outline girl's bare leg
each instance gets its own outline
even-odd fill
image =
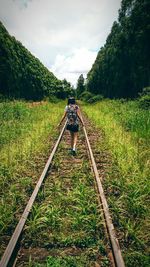
[[[73,149],[75,152],[77,142],[77,138],[78,134],[79,133],[75,132],[72,134],[74,135],[73,140]]]
[[[71,149],[73,149],[74,141],[74,133],[70,131],[71,141]]]

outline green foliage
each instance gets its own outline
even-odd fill
[[[149,267],[149,258],[144,255],[143,253],[131,251],[126,257],[126,262],[128,262],[128,265],[126,266],[131,267],[138,267],[136,266],[143,267]]]
[[[57,97],[53,95],[49,95],[49,97],[44,98],[51,103],[58,103],[60,101]]]
[[[83,74],[81,74],[78,79],[77,84],[77,88],[76,91],[78,100],[79,99],[81,94],[84,92],[85,88],[84,83],[84,79]]]
[[[141,96],[146,95],[150,95],[150,87],[146,87],[144,88],[143,89],[141,93],[138,94]]]
[[[139,107],[143,109],[150,109],[150,87],[146,87],[146,89],[145,87],[140,95],[139,102]]]
[[[94,182],[90,167],[90,163],[85,160],[86,152],[81,144],[78,146],[79,160],[80,164],[70,157],[68,150],[68,142],[66,145],[66,135],[63,139],[53,160],[52,173],[48,175],[43,188],[44,196],[43,200],[35,203],[27,223],[24,235],[24,244],[34,247],[38,246],[49,250],[49,256],[41,265],[50,266],[94,266],[96,261],[100,261],[101,260],[101,266],[108,266],[108,258],[106,258],[106,248],[105,243],[103,222],[101,217],[99,204],[95,193]],[[33,259],[33,266],[40,266],[40,261],[39,262]],[[84,140],[83,132],[81,130],[81,140]],[[38,235],[34,234],[38,232]],[[99,260],[99,254],[101,259]]]
[[[148,266],[149,258],[148,251],[150,235],[148,231],[149,227],[149,201],[148,197],[150,193],[149,180],[150,172],[149,165],[150,149],[149,145],[150,135],[150,111],[139,109],[138,101],[129,101],[111,100],[105,100],[93,105],[85,105],[83,109],[96,125],[103,133],[104,140],[102,139],[97,144],[101,153],[105,153],[106,149],[110,149],[112,161],[109,168],[105,179],[104,188],[106,191],[108,202],[111,209],[111,213],[116,226],[121,235],[121,242],[124,249],[125,264],[128,266],[143,267]]]
[[[139,107],[143,109],[150,109],[150,95],[143,95],[139,100]]]
[[[76,267],[77,265],[76,266],[77,261],[76,263],[76,258],[74,258],[70,256],[63,258],[50,257],[52,256],[48,257],[47,262],[47,266],[49,267],[49,266],[66,267],[66,266],[69,267],[69,266],[72,267]],[[82,266],[83,265],[79,265],[81,264],[81,261],[78,266]],[[78,260],[79,262],[79,257]]]
[[[101,95],[95,95],[88,91],[84,91],[80,96],[80,98],[81,100],[86,102],[89,103],[93,103],[103,100],[103,96]]]
[[[66,81],[61,81],[56,78],[52,72],[51,72],[35,57],[18,41],[13,37],[9,35],[9,34],[1,22],[0,23],[0,55],[1,59],[0,66],[0,94],[7,98],[13,99],[15,98],[31,100],[40,100],[47,96],[53,95],[64,100],[72,91],[71,85]]]
[[[113,26],[104,46],[100,50],[95,61],[92,68],[87,76],[87,89],[92,93],[97,94],[101,94],[105,97],[114,98],[130,98],[137,97],[139,92],[141,92],[143,87],[149,86],[150,70],[150,52],[149,47],[150,25],[150,14],[149,12],[150,4],[149,0],[129,0],[122,0],[121,7],[119,11],[119,15],[118,22],[114,22]]]
[[[80,98],[81,100],[87,102],[92,96],[93,98],[93,94],[92,93],[88,91],[84,91],[80,96]]]
[[[4,243],[5,235],[10,235],[12,232],[28,199],[31,194],[39,176],[43,169],[45,161],[49,154],[50,148],[52,144],[50,137],[53,139],[56,133],[55,127],[60,119],[65,104],[64,102],[57,104],[45,102],[30,102],[26,103],[22,101],[8,101],[0,104],[0,149],[0,224],[0,244]],[[33,213],[37,213],[36,220],[30,220],[30,224],[33,232],[34,232],[35,227],[41,227],[45,223],[44,219],[39,219],[39,214],[40,211],[37,206]],[[3,247],[1,245],[0,254],[2,254]]]
[[[0,94],[0,102],[2,102],[6,100],[4,96],[5,95]]]
[[[94,96],[90,98],[87,102],[90,103],[97,103],[95,102],[102,101],[103,100],[103,96],[101,95],[94,95]]]
[[[76,255],[67,256],[63,255],[59,257],[57,256],[48,256],[46,262],[47,263],[37,263],[32,261],[32,258],[29,262],[29,267],[79,267],[90,266],[94,266],[95,264],[94,262],[94,265],[86,265],[89,263],[89,259],[88,255],[84,255],[82,252],[83,255],[78,256]],[[106,257],[102,259],[101,260],[101,267],[107,267],[109,266],[109,262],[107,258]]]

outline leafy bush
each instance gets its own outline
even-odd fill
[[[51,94],[48,98],[48,101],[51,103],[58,103],[60,101],[56,96],[52,95]]]
[[[143,109],[150,109],[150,95],[146,95],[142,96],[139,100],[139,107]]]
[[[139,103],[139,107],[143,109],[150,109],[150,87],[145,87],[147,88],[143,88],[143,90],[141,94],[140,93]]]
[[[80,98],[81,100],[86,102],[91,98],[94,96],[91,92],[87,91],[84,91],[80,96]]]
[[[80,98],[81,100],[89,103],[94,103],[102,100],[103,98],[103,96],[101,95],[95,95],[88,91],[84,91],[81,95]]]
[[[150,95],[150,87],[146,87],[144,88],[143,89],[141,93],[138,94],[141,96],[146,95]]]
[[[119,99],[120,103],[126,103],[127,101],[127,99],[125,98],[121,98]]]
[[[6,99],[5,98],[0,92],[0,102],[2,102]]]
[[[103,100],[103,96],[101,95],[94,95],[94,96],[90,98],[87,102],[89,103],[93,103]]]

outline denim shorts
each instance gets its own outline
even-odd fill
[[[79,130],[79,125],[77,124],[67,124],[66,129],[72,132],[78,132]]]

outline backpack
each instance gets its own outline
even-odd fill
[[[68,120],[67,124],[70,125],[77,125],[78,123],[78,118],[77,111],[78,107],[76,104],[75,106],[70,104],[67,108],[67,118]]]

